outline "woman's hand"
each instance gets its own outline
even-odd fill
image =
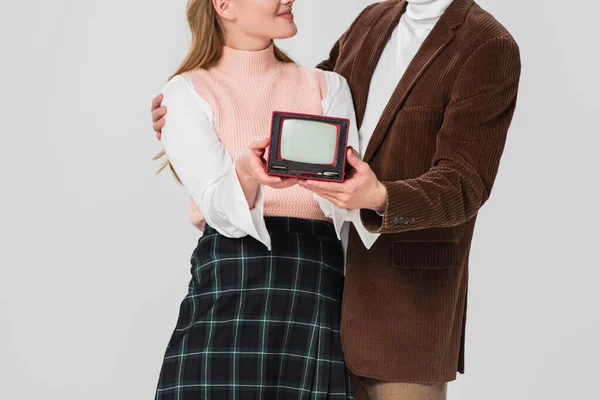
[[[290,187],[298,183],[298,179],[276,177],[270,176],[265,172],[265,161],[263,157],[266,149],[269,145],[270,139],[266,138],[251,142],[248,147],[241,152],[235,161],[235,169],[250,209],[254,208],[259,187],[262,184],[278,189]]]
[[[265,165],[264,154],[271,140],[268,137],[263,139],[255,140],[250,143],[247,148],[240,153],[235,162],[236,172],[240,181],[251,181],[278,189],[288,188],[298,183],[298,179],[292,178],[283,178],[270,176],[265,171]]]

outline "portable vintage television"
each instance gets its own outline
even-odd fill
[[[274,112],[272,121],[270,149],[266,169],[267,174],[277,176],[303,178],[307,179],[342,182],[344,178],[346,161],[346,150],[348,138],[348,130],[350,122],[348,119],[283,112]]]

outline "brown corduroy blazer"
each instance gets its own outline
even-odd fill
[[[358,375],[392,381],[409,382],[446,382],[455,379],[457,371],[464,372],[464,342],[468,273],[468,258],[477,212],[490,195],[515,107],[521,66],[518,46],[506,29],[472,0],[455,0],[432,30],[403,76],[383,113],[368,145],[364,158],[387,188],[389,196],[384,218],[369,210],[361,210],[362,221],[370,231],[383,233],[371,250],[365,249],[355,231],[350,234],[342,322],[342,338],[346,360],[351,370]],[[345,77],[351,86],[359,127],[364,116],[371,77],[385,45],[406,7],[405,0],[392,0],[374,4],[364,10],[334,46],[328,59],[319,65],[321,69],[334,71]]]

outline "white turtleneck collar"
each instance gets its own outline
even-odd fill
[[[442,15],[453,1],[454,0],[407,0],[408,4],[406,9],[405,18],[407,23],[414,29],[432,29]]]

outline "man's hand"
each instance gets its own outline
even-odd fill
[[[156,133],[157,138],[160,140],[161,138],[161,131],[165,124],[164,116],[168,113],[166,107],[160,107],[163,99],[163,95],[161,94],[154,98],[152,102],[151,112],[152,114],[153,128]]]
[[[330,201],[338,208],[382,210],[386,209],[387,197],[387,191],[384,185],[379,181],[369,165],[361,160],[359,154],[353,148],[348,148],[347,153],[347,161],[353,169],[348,175],[347,179],[342,183],[326,182],[306,180],[299,181],[299,185],[312,191],[322,197]]]

